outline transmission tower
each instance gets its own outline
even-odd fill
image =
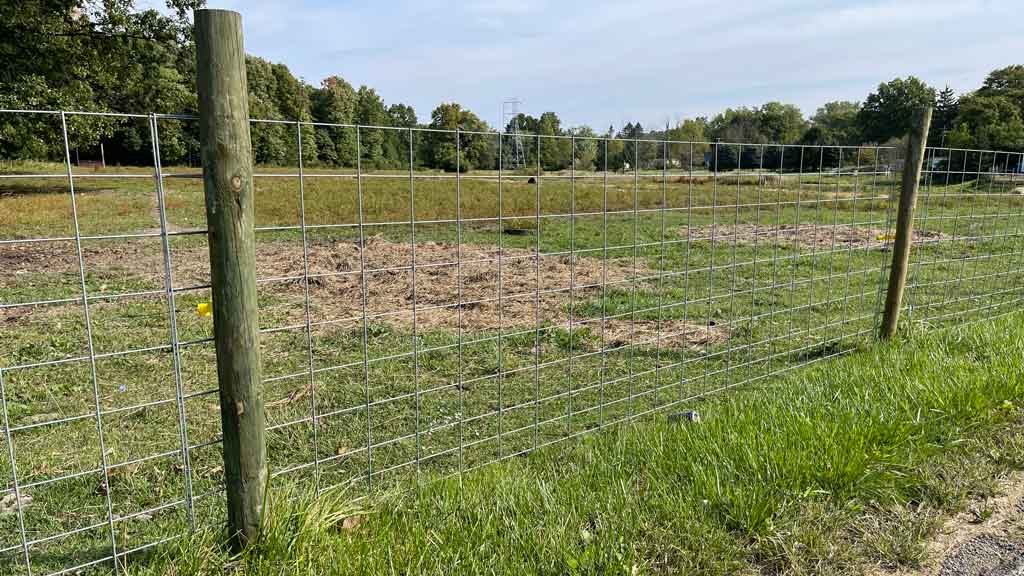
[[[525,167],[525,150],[519,116],[519,106],[522,102],[516,98],[508,98],[502,102],[501,108],[502,114],[502,132],[508,136],[502,157],[503,167],[515,170]]]

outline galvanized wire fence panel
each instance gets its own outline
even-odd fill
[[[219,479],[208,482],[195,478],[189,457],[205,443],[215,447],[219,432],[192,419],[193,435],[189,434],[188,404],[204,395],[188,389],[182,360],[188,347],[209,343],[209,331],[182,312],[181,304],[208,290],[206,286],[174,283],[171,246],[190,237],[201,238],[205,230],[183,230],[169,225],[165,184],[173,178],[196,176],[163,172],[157,145],[158,119],[151,115],[8,112],[24,120],[24,136],[38,158],[10,163],[1,175],[0,258],[4,263],[0,302],[3,336],[0,346],[0,381],[5,451],[0,463],[4,478],[4,508],[0,513],[1,573],[40,574],[111,568],[111,560],[174,538],[196,526],[197,516],[220,505]],[[72,147],[76,136],[99,123],[113,123],[142,135],[149,161],[133,167],[97,167],[78,160],[82,152]]]
[[[919,245],[915,247],[907,288],[906,318],[927,324],[960,323],[986,319],[1018,310],[1023,291],[1024,248],[1021,238],[1024,215],[1024,184],[1021,173],[1024,157],[1023,153],[943,148],[928,148],[921,191],[915,216],[915,236]]]
[[[517,146],[512,135],[253,120],[253,148],[278,160],[255,170],[257,258],[269,458],[274,481],[325,490],[343,486],[354,499],[382,489],[468,470],[654,413],[696,407],[699,397],[848,352],[872,339],[886,278],[901,160],[887,147],[829,147],[528,136]],[[194,117],[24,112],[25,132],[38,141],[39,162],[6,162],[0,178],[0,388],[3,410],[3,508],[0,512],[0,573],[53,574],[89,567],[111,570],[111,560],[224,520],[219,407],[209,308],[209,263],[201,172],[193,164]],[[919,207],[907,305],[912,319],[930,322],[1015,310],[1021,295],[1019,154],[932,150]],[[112,122],[139,135],[132,166],[87,166],[73,144],[97,122]],[[380,164],[384,147],[402,161]],[[293,143],[286,150],[267,150],[281,140]]]

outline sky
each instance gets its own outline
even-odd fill
[[[1018,0],[812,0],[707,1],[701,0],[523,0],[442,2],[437,0],[352,1],[306,0],[208,0],[208,6],[242,12],[246,52],[287,65],[294,74],[313,84],[330,75],[340,75],[357,87],[362,84],[375,88],[387,103],[403,102],[414,107],[421,121],[428,121],[431,109],[443,101],[458,101],[494,126],[499,123],[502,100],[514,96],[522,101],[520,111],[537,116],[555,110],[566,126],[586,124],[600,130],[638,121],[650,129],[698,115],[713,115],[727,107],[754,106],[774,100],[798,105],[808,116],[827,100],[863,100],[880,82],[912,74],[939,88],[948,84],[959,93],[976,89],[990,70],[1024,61],[1024,25]]]

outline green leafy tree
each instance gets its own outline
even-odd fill
[[[767,143],[769,139],[762,130],[759,110],[750,108],[726,109],[726,110],[712,119],[709,129],[716,142],[711,149],[712,168],[719,170],[730,170],[738,168],[750,168],[758,166],[761,161],[760,154],[755,145]]]
[[[1017,151],[1024,150],[1024,122],[1015,103],[1008,96],[983,96],[980,92],[963,97],[960,102],[960,112],[956,119],[956,137],[951,140],[947,133],[947,141],[950,146],[965,147],[987,150]],[[963,137],[965,132],[970,135],[970,146],[961,146],[965,143]]]
[[[280,92],[278,88],[278,76],[279,72],[275,73],[275,65],[261,58],[246,56],[246,69],[250,116],[254,118],[279,120],[284,118],[278,100]],[[256,163],[274,165],[285,165],[290,159],[289,148],[294,149],[294,136],[287,125],[255,122],[251,125],[250,131],[253,156]]]
[[[569,129],[571,135],[576,136],[574,152],[575,160],[575,168],[579,171],[588,171],[598,169],[596,164],[598,147],[600,143],[597,139],[597,134],[593,129],[588,126],[581,126]]]
[[[872,142],[884,142],[894,138],[901,138],[910,130],[914,117],[921,109],[934,103],[936,95],[934,89],[915,77],[911,76],[904,79],[897,78],[889,82],[880,84],[876,91],[868,95],[858,115],[858,125],[865,140]]]
[[[644,137],[644,129],[639,122],[635,124],[629,122],[620,130],[616,137],[620,142],[621,150],[621,160],[616,162],[617,169],[628,170],[632,170],[640,166],[643,158],[639,145],[636,141]]]
[[[603,140],[598,141],[595,156],[595,168],[600,171],[618,171],[623,169],[625,158],[625,143],[621,138],[617,137],[613,126],[609,126],[608,130],[604,136]]]
[[[698,168],[703,164],[705,155],[711,149],[707,141],[709,128],[707,119],[703,117],[698,117],[693,119],[686,119],[666,131],[666,139],[678,142],[670,145],[669,156],[683,169]]]
[[[860,109],[860,103],[846,101],[831,101],[819,108],[811,118],[810,126],[800,139],[801,144],[822,147],[815,150],[803,150],[803,161],[807,169],[840,167],[844,161],[844,150],[839,146],[855,146],[860,144],[860,133],[857,119]],[[789,156],[773,161],[772,167],[782,166],[787,169],[797,168],[800,164],[800,153],[790,152]],[[856,158],[850,158],[847,162],[856,162]]]
[[[973,137],[967,124],[963,123],[957,125],[951,130],[947,132],[945,140],[945,146],[951,148],[969,149],[973,147]],[[951,167],[954,169],[963,169],[956,167]]]
[[[848,101],[830,101],[819,108],[811,118],[809,132],[814,131],[811,135],[806,135],[800,140],[805,143],[832,145],[856,145],[860,143],[860,136],[858,124],[858,117],[860,109],[860,103]]]
[[[572,145],[571,140],[563,138],[540,138],[540,144],[541,164],[543,169],[549,171],[563,170],[569,167],[571,163]],[[542,136],[563,136],[564,134],[561,128],[561,121],[554,112],[544,112],[537,122],[537,133]]]
[[[1024,65],[1017,64],[992,71],[986,78],[982,86],[976,93],[980,96],[1002,96],[1011,101],[1017,108],[1020,115],[1024,118]]]
[[[761,106],[757,111],[759,131],[769,142],[785,144],[797,142],[803,134],[807,127],[807,122],[799,108],[794,105],[777,102],[770,102]]]
[[[362,157],[362,163],[363,167],[378,168],[397,165],[400,159],[392,157],[388,158],[385,154],[385,144],[388,130],[377,128],[360,128],[359,141]],[[388,126],[389,118],[385,104],[376,91],[365,86],[361,86],[356,94],[356,101],[355,122],[361,126],[374,127]]]
[[[92,0],[52,0],[44,2],[0,2],[0,108],[51,109],[90,111],[124,111],[187,112],[194,99],[190,98],[189,78],[180,76],[180,64],[191,34],[188,14],[203,2],[195,0],[169,0],[173,14],[167,17],[154,10],[137,10],[131,0],[106,1]],[[6,115],[0,116],[0,153],[9,158],[57,158],[63,157],[63,140],[52,118],[41,115]],[[93,147],[119,133],[132,140],[127,148],[133,154],[148,154],[148,126],[137,127],[129,120],[92,116],[68,116],[69,145],[72,149]],[[166,127],[167,155],[175,155],[175,144],[183,140],[177,128]]]
[[[409,160],[409,137],[413,138],[415,146],[416,134],[401,130],[387,130],[385,134],[385,155],[394,167],[408,168]],[[414,128],[417,124],[417,119],[414,109],[410,106],[401,103],[389,105],[386,111],[388,125],[397,128]]]
[[[320,87],[311,96],[312,113],[317,122],[329,124],[355,124],[357,101],[356,92],[351,85],[339,76],[332,76],[323,80]],[[317,155],[322,163],[334,166],[354,166],[356,158],[356,138],[354,129],[346,126],[318,126],[315,132]]]
[[[485,134],[473,133],[488,131],[490,127],[471,111],[463,109],[458,103],[444,103],[432,110],[430,128],[445,132],[429,132],[425,134],[425,154],[430,166],[447,171],[466,171],[481,167],[490,167],[496,165],[496,156],[495,151],[496,139]],[[456,140],[456,130],[467,132],[458,134],[459,140]]]

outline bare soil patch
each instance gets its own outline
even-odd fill
[[[361,324],[365,285],[366,312],[370,321],[408,329],[415,323],[418,330],[521,330],[548,325],[570,328],[569,303],[601,295],[602,282],[628,288],[635,274],[640,277],[655,274],[648,267],[627,262],[575,256],[537,256],[529,250],[480,245],[421,242],[414,246],[371,236],[362,248],[358,242],[344,241],[310,244],[305,252],[301,242],[269,242],[257,244],[257,276],[261,281],[261,291],[285,302],[279,307],[288,322],[305,322],[303,275],[308,261],[311,312],[313,323]],[[724,327],[695,325],[676,320],[650,321],[615,318],[603,322],[599,319],[573,317],[572,328],[584,327],[610,344],[660,340],[664,347],[699,346],[724,340],[729,334]],[[163,256],[157,243],[122,242],[115,245],[83,245],[83,257],[91,275],[129,276],[162,286],[164,271]],[[8,270],[54,274],[78,274],[78,258],[73,246],[52,247],[41,243],[18,246],[0,246],[0,260]],[[172,250],[174,286],[194,286],[209,283],[209,257],[206,247]],[[15,314],[16,308],[6,310],[5,316]]]
[[[834,247],[844,249],[884,249],[892,243],[891,233],[883,229],[840,224],[834,226],[813,224],[775,226],[750,224],[728,225],[720,224],[713,226],[705,226],[680,229],[680,234],[695,240],[712,240],[728,244],[735,242],[744,245],[757,245],[763,247],[772,247],[777,240],[782,245],[820,250]],[[949,235],[937,231],[914,230],[914,244],[920,244],[951,239]]]

